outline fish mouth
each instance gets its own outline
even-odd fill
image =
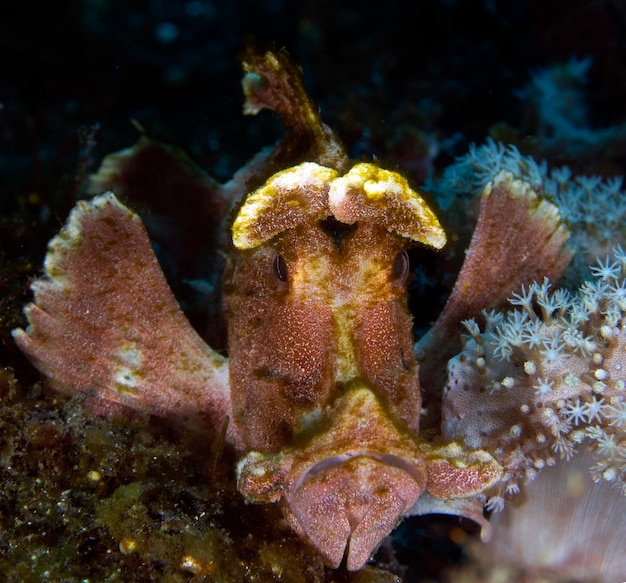
[[[352,571],[360,569],[384,539],[417,501],[425,489],[427,480],[427,473],[423,464],[412,464],[396,456],[368,450],[353,450],[319,462],[303,473],[284,495],[284,500],[287,504],[286,514],[294,529],[305,535],[320,552],[328,565],[336,569],[345,558],[347,568]]]
[[[415,504],[425,490],[428,482],[427,464],[418,438],[395,422],[370,385],[354,382],[338,400],[332,412],[332,423],[322,425],[319,432],[278,452],[249,452],[238,464],[238,488],[248,500],[259,502],[281,502],[285,517],[295,531],[310,541],[330,567],[336,568],[345,560],[348,570],[359,570],[383,540]]]
[[[359,570],[405,515],[413,512],[426,489],[431,498],[446,502],[445,508],[450,509],[450,500],[459,502],[452,505],[456,513],[481,522],[482,504],[480,497],[485,489],[496,483],[502,475],[502,468],[491,455],[483,451],[467,451],[458,443],[435,445],[424,440],[395,420],[372,389],[363,382],[352,387],[338,400],[333,412],[332,423],[321,424],[320,431],[276,452],[249,451],[238,463],[238,488],[248,501],[281,503],[285,517],[293,530],[313,545],[329,567],[338,568],[344,561],[348,570]],[[440,511],[443,506],[429,502],[419,512]]]

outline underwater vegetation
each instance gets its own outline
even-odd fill
[[[460,577],[488,580],[490,570],[511,564],[511,580],[530,570],[554,581],[571,579],[577,541],[560,533],[587,530],[598,533],[583,555],[588,580],[620,574],[619,549],[624,505],[623,250],[623,194],[619,180],[602,180],[553,169],[493,140],[473,149],[429,183],[430,200],[396,172],[350,159],[333,131],[324,125],[299,83],[299,72],[283,55],[249,53],[245,61],[244,89],[249,113],[272,108],[291,130],[277,146],[262,152],[225,184],[215,181],[178,149],[144,135],[135,147],[109,156],[85,184],[95,196],[79,203],[49,247],[44,276],[33,282],[34,299],[21,322],[15,298],[3,298],[16,341],[43,375],[43,383],[27,368],[3,370],[3,559],[12,580],[175,580],[394,581],[405,572],[387,536],[404,516],[442,514],[474,520],[493,543],[477,543],[476,559]],[[410,270],[405,251],[414,242],[440,249],[452,237],[442,254],[462,254],[464,230],[468,249],[447,303],[429,332],[414,343],[404,283]],[[170,279],[180,260],[208,259],[210,277],[188,283],[207,294],[215,329],[194,331],[171,293],[156,256]],[[529,550],[528,540],[555,508],[553,472],[570,485],[568,503],[581,508],[561,529],[544,534],[572,541],[550,556]],[[515,513],[534,500],[536,512]]]

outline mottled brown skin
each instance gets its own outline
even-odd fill
[[[28,331],[14,330],[16,343],[43,373],[54,388],[69,394],[84,393],[94,400],[170,419],[177,425],[217,437],[225,417],[230,415],[227,360],[210,349],[191,327],[170,290],[151,247],[146,231],[139,217],[120,204],[111,193],[90,202],[79,201],[62,231],[50,242],[45,264],[46,274],[31,285],[36,299],[24,309],[30,324]],[[232,425],[229,429],[228,441],[237,442]],[[208,396],[207,386],[213,388]]]
[[[434,214],[400,176],[369,164],[356,164],[346,175],[314,163],[305,163],[273,175],[264,186],[248,196],[233,224],[234,251],[225,292],[229,330],[230,385],[233,421],[248,453],[238,462],[238,490],[249,500],[262,503],[279,502],[291,527],[316,547],[328,565],[337,568],[344,558],[349,570],[358,570],[400,520],[414,508],[424,493],[447,500],[452,511],[457,507],[448,497],[472,497],[499,477],[500,466],[487,454],[470,459],[464,449],[430,446],[418,435],[421,406],[418,367],[412,348],[412,319],[408,310],[405,283],[409,263],[404,250],[414,241],[441,248],[446,238]],[[478,497],[473,516],[482,512],[482,502]],[[429,512],[430,502],[424,502],[422,512]]]
[[[273,246],[265,246],[241,252],[233,259],[232,273],[225,288],[228,315],[229,351],[231,367],[231,398],[235,423],[244,429],[244,442],[261,451],[276,450],[290,438],[299,415],[312,411],[318,403],[327,400],[331,386],[332,363],[328,355],[333,352],[332,316],[328,307],[324,305],[325,297],[311,297],[309,306],[300,298],[294,298],[293,281],[280,281],[274,265],[279,253],[283,256],[292,280],[296,271],[316,258],[322,261],[325,253],[331,250],[332,242],[322,233],[311,231],[307,254],[303,248],[306,239],[298,234],[300,228],[287,233]]]
[[[283,232],[263,246],[237,253],[233,260],[226,293],[229,328],[229,344],[233,413],[247,443],[258,451],[275,451],[289,442],[305,426],[310,415],[323,412],[342,391],[345,383],[356,377],[371,383],[392,412],[396,421],[417,431],[420,407],[417,367],[411,348],[411,317],[407,309],[403,273],[397,273],[396,260],[408,242],[379,226],[366,224],[345,228],[346,232],[335,236],[317,220]],[[276,272],[280,256],[285,271],[283,281]]]
[[[274,174],[261,188],[249,194],[232,224],[234,250],[225,293],[229,326],[230,387],[234,424],[247,452],[238,463],[238,489],[250,502],[279,502],[291,527],[315,546],[329,566],[338,567],[344,558],[349,570],[359,570],[394,526],[428,494],[418,513],[428,513],[434,504],[450,513],[461,507],[464,515],[482,516],[482,490],[499,478],[500,467],[488,453],[472,457],[462,448],[428,444],[418,433],[422,410],[417,363],[412,350],[411,321],[404,284],[408,268],[405,250],[413,241],[441,249],[446,238],[434,214],[403,177],[370,164],[356,164],[346,173],[314,163],[304,163]]]
[[[418,365],[413,355],[412,326],[412,316],[408,310],[405,283],[408,267],[408,258],[401,253],[410,244],[407,240],[392,234],[380,226],[368,224],[359,227],[346,250],[344,270],[349,273],[367,257],[377,273],[373,273],[367,289],[353,288],[353,303],[357,307],[354,324],[354,345],[360,376],[376,386],[378,395],[388,404],[396,421],[400,420],[413,432],[418,432],[421,407],[421,397],[418,373]]]

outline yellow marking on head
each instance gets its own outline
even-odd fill
[[[239,211],[232,228],[233,243],[237,249],[248,249],[253,248],[279,233],[305,221],[309,218],[325,218],[329,213],[327,206],[327,194],[328,186],[337,176],[337,171],[315,163],[307,162],[274,174],[264,185],[249,195]]]
[[[446,244],[446,236],[436,216],[419,193],[411,189],[406,179],[398,174],[368,163],[357,164],[346,174],[340,178],[336,170],[309,161],[275,174],[260,188],[248,195],[233,224],[233,243],[237,249],[249,249],[255,247],[287,229],[292,228],[309,220],[320,220],[332,215],[341,222],[349,224],[362,220],[378,222],[390,231],[438,249]]]
[[[334,216],[339,220],[350,224],[365,219],[378,222],[389,230],[424,244],[440,249],[446,244],[445,234],[436,216],[419,193],[411,189],[406,179],[397,173],[386,170],[368,162],[355,165],[347,174],[333,181],[329,193],[329,206]]]

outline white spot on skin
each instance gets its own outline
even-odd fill
[[[121,362],[135,369],[140,368],[143,364],[143,356],[141,351],[137,349],[136,344],[130,342],[125,344],[121,350],[115,355]]]
[[[113,385],[118,391],[126,393],[134,393],[141,381],[141,372],[143,365],[143,355],[134,342],[125,342],[118,352],[113,355],[113,360],[120,363],[114,370],[113,381]]]
[[[376,200],[383,200],[389,194],[393,195],[396,198],[403,198],[404,190],[398,183],[392,180],[388,176],[386,180],[368,180],[363,184],[363,188],[369,199]]]
[[[343,181],[335,181],[329,191],[329,206],[333,211],[334,217],[341,216],[342,221],[347,222],[351,219],[354,220],[349,211],[350,205],[350,201],[347,196],[349,184],[345,180]]]
[[[297,191],[310,184],[317,185],[327,180],[330,181],[336,176],[336,172],[311,162],[306,162],[295,167],[285,170],[278,174],[272,185],[279,190],[292,191]]]
[[[262,478],[267,474],[266,469],[262,466],[258,466],[253,469],[253,470],[252,474],[256,477]]]
[[[113,387],[120,392],[126,392],[133,393],[139,383],[139,379],[135,371],[127,367],[121,367],[116,370],[113,378],[114,382]]]

